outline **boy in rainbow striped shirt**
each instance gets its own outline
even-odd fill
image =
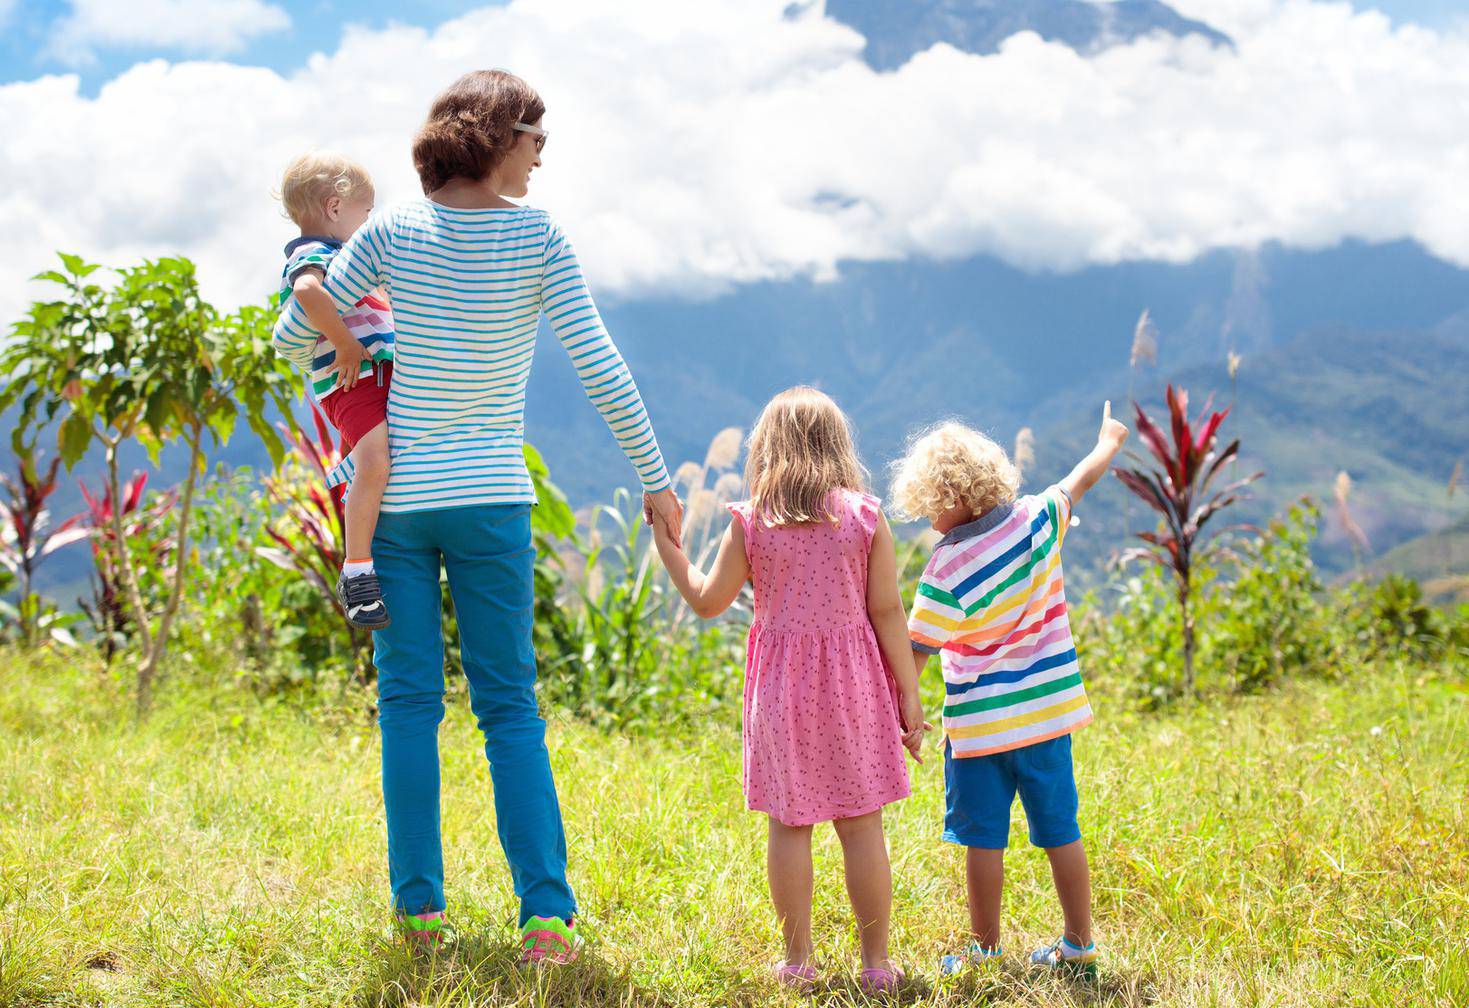
[[[944,840],[967,847],[966,868],[972,939],[966,952],[942,957],[939,972],[953,975],[971,964],[994,964],[1001,958],[1000,917],[1004,851],[1008,842],[1010,812],[1017,791],[1025,808],[1031,844],[1046,849],[1064,918],[1063,935],[1029,957],[1035,967],[1095,969],[1097,954],[1092,937],[1089,871],[1077,821],[1077,800],[1069,734],[1092,720],[1067,616],[1060,551],[1076,502],[1101,479],[1128,436],[1127,427],[1111,418],[1107,403],[1096,447],[1061,481],[1037,495],[1016,498],[1020,472],[994,441],[957,423],[943,423],[917,439],[896,468],[891,497],[904,516],[927,519],[942,536],[922,575],[909,620],[910,642],[920,675],[930,655],[940,654],[946,694],[944,709],[946,807]]]

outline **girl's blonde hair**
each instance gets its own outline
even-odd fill
[[[913,439],[905,456],[894,463],[891,496],[893,507],[905,519],[932,519],[954,507],[965,506],[977,516],[1015,499],[1021,475],[1001,446],[988,437],[957,422],[949,421],[930,428]]]
[[[355,194],[372,188],[371,178],[362,166],[341,154],[331,151],[311,151],[294,158],[285,170],[279,197],[287,214],[298,226],[305,227],[322,216],[325,201],[333,195],[346,200]]]
[[[779,393],[766,405],[749,436],[745,479],[754,514],[771,527],[837,520],[828,498],[835,489],[865,490],[865,472],[857,457],[849,421],[830,397],[812,387],[798,386]]]

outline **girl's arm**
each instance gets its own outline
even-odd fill
[[[918,693],[918,677],[912,656],[905,612],[898,586],[894,540],[886,517],[880,514],[870,549],[867,591],[867,611],[885,661],[898,686],[903,730],[903,743],[918,762],[922,762],[920,755],[924,731],[931,727],[925,723]]]
[[[732,520],[722,538],[713,566],[707,575],[690,562],[680,546],[676,544],[665,522],[655,520],[652,524],[656,546],[672,582],[696,614],[702,618],[708,619],[723,613],[735,600],[749,576],[742,525],[737,518]]]

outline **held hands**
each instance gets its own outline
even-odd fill
[[[933,730],[933,726],[925,720],[921,702],[916,691],[899,695],[899,701],[901,725],[903,730],[902,743],[916,762],[922,765],[921,751],[925,733]]]
[[[354,339],[342,345],[334,344],[335,355],[333,370],[342,389],[352,389],[358,381],[362,364],[369,359],[362,345]]]
[[[1098,439],[1098,443],[1105,446],[1114,454],[1121,449],[1129,435],[1129,429],[1122,423],[1112,418],[1110,410],[1110,399],[1104,403],[1103,417]]]
[[[681,549],[681,531],[683,512],[683,506],[673,489],[669,487],[654,494],[645,493],[643,497],[645,522],[654,529],[655,540],[660,532],[666,535],[674,546]]]

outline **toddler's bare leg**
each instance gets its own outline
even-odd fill
[[[976,942],[987,951],[1000,947],[1001,923],[1001,904],[1004,850],[970,847],[966,851],[966,880],[972,933]]]
[[[1064,938],[1077,947],[1085,948],[1092,943],[1091,912],[1091,892],[1088,863],[1082,841],[1078,840],[1071,843],[1046,850],[1064,917]]]
[[[345,558],[349,561],[363,561],[371,558],[371,546],[382,498],[390,471],[386,422],[378,425],[361,438],[351,453],[354,469],[351,485],[345,504]]]

